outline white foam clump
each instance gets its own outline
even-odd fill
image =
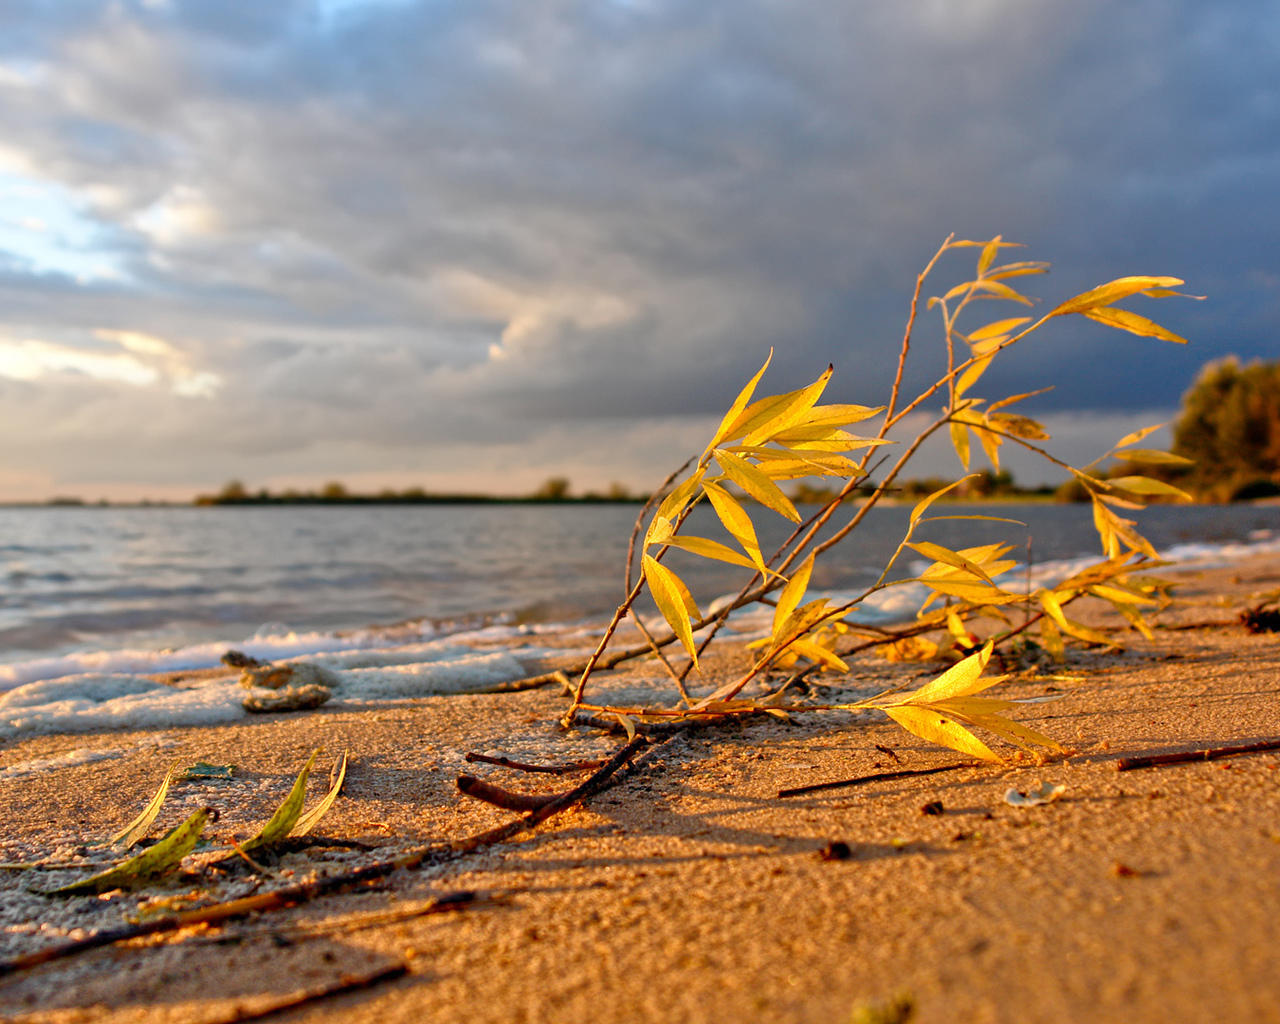
[[[246,692],[236,679],[216,679],[179,689],[138,675],[89,673],[71,675],[24,684],[0,694],[0,739],[51,733],[74,733],[99,730],[215,725],[240,719],[248,715],[241,704]],[[367,701],[474,692],[524,675],[523,665],[513,654],[503,652],[484,654],[454,649],[435,660],[332,670],[337,700]]]
[[[240,702],[243,692],[234,680],[219,680],[188,689],[177,689],[154,681],[131,675],[88,673],[24,684],[0,695],[0,740],[37,734],[82,732],[95,730],[207,725],[234,720],[245,714]]]
[[[0,768],[0,780],[8,780],[36,775],[104,760],[120,758],[127,752],[123,749],[96,750],[87,748],[82,748],[49,757],[32,759]]]

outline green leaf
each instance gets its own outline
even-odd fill
[[[336,778],[328,793],[315,808],[300,817],[289,834],[293,836],[304,836],[310,832],[332,806],[340,792],[344,782],[348,761],[347,752],[344,751],[341,757]]]
[[[1110,307],[1102,307],[1083,311],[1084,316],[1101,323],[1139,336],[1150,337],[1179,344],[1186,344],[1187,340],[1145,317],[1126,310]]]
[[[46,895],[77,895],[102,893],[119,888],[133,888],[176,867],[194,847],[209,817],[209,808],[201,808],[155,844],[139,854],[109,869],[77,882],[49,891]]]
[[[204,761],[197,761],[175,774],[175,781],[195,779],[226,781],[232,779],[236,765],[232,764],[215,764]]]
[[[703,486],[704,490],[721,522],[729,533],[734,537],[751,558],[756,568],[762,573],[766,571],[755,530],[749,516],[738,501],[719,485],[708,480]]]
[[[716,449],[714,455],[724,474],[758,502],[798,524],[802,519],[791,501],[764,472],[744,459],[722,449]]]
[[[138,816],[123,829],[108,840],[108,845],[121,846],[127,849],[144,837],[158,815],[177,770],[177,765],[171,765],[155,794]]]
[[[685,601],[687,590],[677,576],[646,553],[642,561],[644,575],[654,601],[667,623],[696,663],[697,657],[692,635],[691,623]]]
[[[256,835],[240,845],[241,852],[248,853],[257,849],[265,848],[285,838],[290,834],[301,813],[304,800],[307,779],[318,754],[318,750],[313,752],[296,779],[290,792],[270,819]]]

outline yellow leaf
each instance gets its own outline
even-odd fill
[[[1193,500],[1189,494],[1174,486],[1159,480],[1143,476],[1126,476],[1106,481],[1112,486],[1135,494],[1146,495],[1164,495],[1176,497],[1188,502]]]
[[[1155,600],[1144,594],[1134,592],[1120,587],[1103,584],[1094,584],[1087,588],[1089,592],[1108,601],[1118,607],[1123,604],[1131,605],[1136,604],[1157,604]]]
[[[820,398],[833,373],[833,367],[829,365],[814,383],[787,396],[783,396],[786,400],[749,421],[743,440],[747,444],[760,444],[771,440],[776,434],[800,423]]]
[[[1000,473],[999,449],[1004,439],[1001,435],[990,430],[981,428],[975,428],[974,432],[982,446],[984,451],[992,465],[993,471]]]
[[[614,717],[624,728],[628,742],[634,740],[637,733],[636,722],[631,716],[621,713],[615,713]]]
[[[1140,336],[1154,338],[1180,344],[1186,344],[1187,340],[1145,317],[1129,311],[1112,307],[1101,307],[1083,311],[1084,316],[1101,323]]]
[[[728,435],[728,431],[746,407],[751,398],[758,383],[771,362],[773,351],[771,347],[769,354],[761,368],[742,389],[725,415],[715,435],[707,448],[707,452],[718,446]]]
[[[980,678],[990,659],[994,644],[989,640],[983,648],[954,665],[940,676],[919,689],[894,700],[892,704],[931,704],[948,698],[973,695],[999,682],[1003,677]]]
[[[1112,643],[1106,635],[1067,618],[1055,593],[1045,590],[1041,590],[1036,594],[1042,606],[1062,632],[1085,641],[1104,645]]]
[[[655,604],[672,630],[681,641],[689,655],[696,663],[697,655],[692,635],[691,623],[685,601],[686,588],[676,575],[656,561],[653,557],[646,554],[643,558],[643,572]]]
[[[1053,657],[1059,663],[1065,659],[1065,649],[1061,635],[1052,617],[1047,616],[1040,621],[1040,632],[1042,645]]]
[[[1162,423],[1143,428],[1127,435],[1117,443],[1116,449],[1121,449],[1145,439],[1149,435],[1162,428],[1166,424]]]
[[[885,406],[873,407],[851,404],[816,405],[799,421],[798,426],[809,427],[829,426],[840,427],[865,420],[883,411]]]
[[[985,276],[987,280],[1002,280],[1012,277],[1047,273],[1050,264],[1043,262],[1025,261],[1017,263],[1006,264],[995,268]]]
[[[970,333],[967,338],[970,343],[981,341],[1009,334],[1012,330],[1030,321],[1030,317],[1018,317],[999,320],[986,325]]]
[[[1009,413],[990,413],[987,418],[987,422],[992,428],[1014,436],[1032,440],[1049,440],[1050,436],[1040,423],[1028,417]]]
[[[749,516],[738,501],[720,486],[712,481],[705,481],[703,488],[721,522],[729,533],[734,537],[750,557],[754,565],[762,573],[766,571],[754,527]]]
[[[970,467],[970,450],[968,428],[961,422],[951,422],[949,426],[951,439],[958,457],[964,469],[968,471]]]
[[[1033,749],[1034,745],[1039,745],[1060,753],[1063,749],[1054,739],[1013,720],[1003,718],[995,714],[973,715],[974,723],[1025,749]]]
[[[716,449],[714,455],[724,474],[757,501],[794,522],[801,522],[801,517],[790,500],[764,472],[740,457],[722,449]]]
[[[914,526],[933,503],[971,477],[966,476],[949,484],[927,496],[915,505],[910,515],[910,523]]]
[[[984,246],[979,258],[977,265],[977,274],[980,278],[991,265],[1000,248],[1002,239],[998,234]]]
[[[886,659],[892,662],[907,661],[926,661],[935,660],[939,655],[939,648],[936,643],[921,636],[905,638],[882,645],[876,648]]]
[[[673,525],[671,521],[661,516],[655,516],[646,533],[643,546],[646,548],[654,545],[668,542],[672,535]]]
[[[1033,301],[1010,287],[997,280],[988,278],[977,283],[978,290],[990,293],[997,298],[1012,301],[1029,306],[1033,305]]]
[[[797,424],[813,408],[830,378],[834,368],[830,367],[811,385],[785,394],[760,399],[747,406],[729,426],[723,429],[717,440],[721,442],[745,437],[746,443],[751,444],[770,439],[772,433]]]
[[[789,646],[789,651],[810,661],[839,672],[849,672],[848,665],[833,652],[813,640],[805,638],[793,641]]]
[[[704,469],[699,469],[695,474],[675,488],[662,502],[656,514],[657,518],[665,518],[669,520],[674,520],[697,491],[705,474]]]
[[[749,449],[737,448],[736,452],[745,452],[758,459],[758,468],[773,480],[800,478],[810,476],[852,476],[858,472],[857,464],[842,456],[819,452],[799,452],[790,449],[784,450],[754,447]]]
[[[954,720],[930,709],[908,706],[898,706],[883,709],[888,716],[908,731],[926,740],[987,761],[1000,761],[998,757],[975,736]]]
[[[1140,612],[1130,604],[1113,603],[1113,607],[1119,612],[1148,640],[1154,639],[1154,634]]]
[[[935,543],[921,541],[908,543],[908,546],[927,557],[946,564],[975,576],[994,586],[994,583],[981,566],[953,551]]]
[[[1130,449],[1117,454],[1128,461],[1152,464],[1175,465],[1193,465],[1194,461],[1167,451],[1151,449]]]
[[[793,573],[790,579],[779,595],[773,618],[773,634],[777,636],[782,625],[793,613],[808,587],[816,555],[811,553]]]
[[[1173,287],[1184,283],[1181,279],[1170,277],[1157,277],[1136,276],[1119,278],[1080,294],[1056,307],[1049,315],[1062,315],[1072,313],[1081,313],[1087,310],[1107,306],[1115,302],[1148,289]]]
[[[955,393],[958,398],[981,377],[988,367],[994,357],[990,354],[975,361],[960,377],[956,384]]]
[[[957,597],[975,604],[988,605],[995,605],[1011,603],[1021,600],[1019,596],[979,582],[968,582],[961,580],[945,580],[920,578],[919,582],[923,583],[936,593]]]
[[[756,568],[755,563],[743,554],[721,543],[705,538],[686,535],[678,535],[667,538],[666,543],[673,547],[679,548],[700,556],[750,568]]]

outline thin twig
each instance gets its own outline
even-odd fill
[[[533,811],[541,808],[555,799],[556,794],[545,794],[539,795],[516,793],[494,785],[470,775],[459,775],[456,780],[456,785],[461,794],[504,809],[520,811]]]
[[[567,690],[573,685],[564,670],[555,670],[550,672],[496,684],[486,688],[469,692],[484,694],[495,694],[515,692],[547,687],[558,684]]]
[[[255,1001],[247,1007],[239,1002],[224,1014],[200,1019],[199,1024],[231,1024],[242,1021],[258,1019],[329,997],[372,986],[381,982],[401,977],[408,973],[408,965],[398,960],[358,974],[344,973],[334,980],[291,992],[270,1001]]]
[[[777,795],[779,799],[839,788],[850,787],[881,781],[888,781],[911,777],[932,775],[966,768],[981,767],[973,761],[964,763],[947,765],[924,769],[906,770],[880,773],[842,780],[780,790]]]
[[[503,756],[495,756],[469,752],[464,759],[470,763],[483,763],[525,772],[559,775],[597,769],[606,763],[607,759],[598,759],[584,760],[556,765],[539,765],[516,761]]]
[[[1242,754],[1280,750],[1280,739],[1252,743],[1163,754],[1122,758],[1116,762],[1117,772],[1144,768],[1213,760]]]

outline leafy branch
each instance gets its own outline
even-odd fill
[[[989,401],[972,393],[996,359],[1055,318],[1075,315],[1138,336],[1182,344],[1186,339],[1118,303],[1126,299],[1179,296],[1180,279],[1164,276],[1119,277],[1060,303],[1039,317],[1007,316],[962,331],[964,317],[980,300],[1033,305],[1011,282],[1049,269],[1040,261],[997,262],[1011,242],[957,240],[947,237],[916,279],[888,403],[878,406],[822,401],[835,370],[829,366],[805,387],[778,395],[756,395],[773,353],[738,393],[704,450],[671,474],[640,512],[628,546],[625,597],[580,672],[563,722],[568,727],[582,713],[625,718],[628,729],[651,722],[778,712],[776,699],[792,682],[755,701],[739,699],[747,685],[780,669],[798,668],[798,674],[847,671],[846,654],[871,647],[894,648],[931,630],[946,629],[964,655],[966,687],[975,683],[995,647],[1036,626],[1044,649],[1062,659],[1067,643],[1110,644],[1111,638],[1067,616],[1064,608],[1085,595],[1108,601],[1137,631],[1151,635],[1141,609],[1162,603],[1162,584],[1134,573],[1159,565],[1154,548],[1118,510],[1140,508],[1150,498],[1187,498],[1170,484],[1138,474],[1104,481],[1093,467],[1108,457],[1159,465],[1182,461],[1168,453],[1134,447],[1155,427],[1129,435],[1095,463],[1079,469],[1053,455],[1043,443],[1052,439],[1042,423],[1010,408],[1044,393],[1042,388]],[[1020,591],[999,581],[1016,563],[1006,557],[1012,545],[994,544],[953,550],[917,535],[929,523],[943,519],[996,517],[925,515],[932,505],[964,481],[964,476],[926,497],[911,512],[906,533],[871,586],[840,606],[821,596],[805,599],[816,561],[859,527],[871,510],[894,494],[896,482],[929,439],[945,429],[966,474],[979,448],[998,473],[1001,445],[1012,443],[1075,475],[1089,493],[1103,555],[1099,562],[1059,582]],[[1058,750],[1053,740],[999,716],[1013,704],[975,695],[982,689],[956,690],[956,665],[912,698],[857,706],[880,709],[909,731],[978,757],[996,756],[967,727],[979,726],[1014,744]],[[947,254],[976,247],[975,274],[925,303],[940,313],[945,369],[915,396],[904,400],[902,388],[925,284]],[[748,646],[758,652],[750,670],[695,699],[686,683],[732,613],[762,601],[774,607],[769,633]],[[659,654],[680,698],[671,707],[625,708],[587,702],[587,691],[596,670],[645,653]],[[671,548],[741,568],[747,575],[737,594],[705,614],[685,580],[663,560]],[[848,617],[874,593],[906,583],[922,585],[929,593],[914,622],[875,632],[850,622]],[[843,481],[833,497],[805,520],[779,484],[814,477]],[[796,528],[777,550],[765,557],[753,517],[757,509],[790,520]],[[911,440],[899,445],[889,434],[938,395],[946,404]],[[693,509],[708,504],[725,536],[690,535],[685,529]],[[609,653],[619,627],[630,615],[647,641],[643,647]],[[908,549],[931,561],[917,576],[890,580],[890,571]],[[635,609],[645,592],[670,632],[656,636]],[[1010,628],[990,635],[984,646],[969,630],[981,620],[1004,621]],[[836,513],[868,487],[848,521],[824,536]],[[662,651],[674,643],[686,657],[678,669]],[[1021,626],[1013,626],[1006,610],[1019,604],[1026,609]],[[878,427],[868,435],[850,429],[878,418]],[[922,641],[916,647],[934,657],[941,649]]]

